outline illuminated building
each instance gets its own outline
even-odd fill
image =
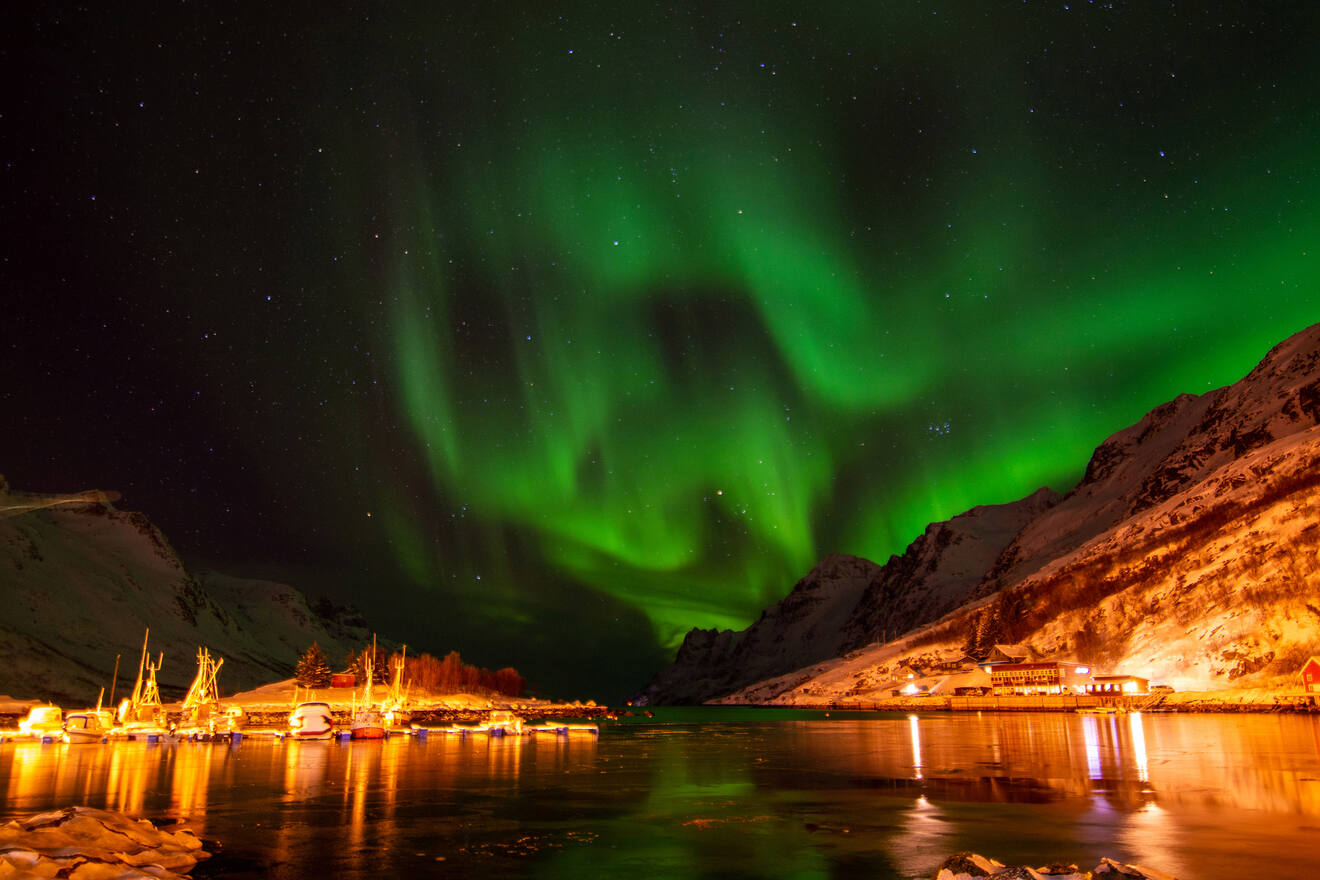
[[[1085,686],[1088,694],[1103,696],[1110,695],[1143,695],[1149,693],[1149,683],[1148,679],[1130,675],[1110,674],[1098,674],[1093,676],[1090,682]]]
[[[1084,693],[1091,669],[1069,662],[1045,661],[1024,663],[1002,663],[986,667],[991,676],[993,695],[998,696],[1025,696],[1075,694]]]

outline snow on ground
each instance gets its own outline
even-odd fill
[[[74,880],[121,880],[182,878],[198,861],[209,857],[200,840],[190,830],[165,831],[144,820],[136,820],[123,814],[76,806],[0,824],[0,877],[68,877]]]

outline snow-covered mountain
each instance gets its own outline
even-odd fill
[[[219,679],[223,691],[231,693],[291,675],[300,651],[316,640],[332,659],[342,658],[371,638],[359,614],[322,603],[314,609],[300,592],[284,584],[237,579],[214,573],[189,574],[159,530],[142,513],[118,511],[106,499],[114,493],[82,493],[77,496],[42,496],[14,493],[0,477],[0,589],[5,611],[0,616],[0,692],[23,698],[53,699],[73,703],[94,701],[101,686],[109,687],[116,656],[120,656],[118,697],[135,678],[145,629],[150,628],[149,651],[165,657],[158,679],[167,698],[186,689],[196,671],[196,651],[201,645],[225,660]]]
[[[1056,493],[1043,488],[1019,502],[977,507],[946,522],[932,524],[899,556],[893,556],[883,567],[859,557],[832,554],[816,566],[784,599],[764,610],[759,620],[743,632],[694,629],[687,634],[672,666],[662,672],[639,696],[650,702],[698,702],[875,643],[937,618],[969,599],[985,572],[1027,521],[1059,500]]]
[[[783,615],[769,613],[744,633],[691,632],[674,666],[660,674],[640,697],[657,703],[723,696],[755,702],[810,696],[817,701],[858,692],[859,682],[885,687],[883,671],[897,665],[901,651],[982,650],[994,643],[1023,643],[1034,656],[1079,659],[1191,689],[1278,683],[1294,673],[1306,656],[1320,649],[1320,383],[1320,324],[1281,342],[1244,380],[1201,396],[1182,395],[1109,438],[1095,450],[1081,483],[1060,500],[1044,489],[1013,505],[978,509],[929,527],[901,556],[890,558],[859,594],[837,589],[835,607],[856,594],[856,605],[845,614],[797,604],[799,619],[778,622],[777,635],[814,632],[811,644],[775,648],[775,663],[740,655],[738,647],[778,642],[764,633],[753,643],[748,634]],[[726,686],[763,667],[780,670],[740,689]]]
[[[674,664],[658,676],[646,690],[651,702],[692,703],[735,690],[748,684],[835,656],[842,650],[848,617],[882,571],[879,565],[858,557],[835,554],[828,556],[795,585],[787,597],[764,610],[759,620],[743,632],[691,629],[678,650]]]

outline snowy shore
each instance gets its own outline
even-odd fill
[[[122,813],[77,806],[73,806],[0,824],[0,877],[29,878],[64,877],[80,880],[179,880],[200,861],[210,857],[196,835],[185,827],[170,832],[145,820],[134,819]]]
[[[1108,858],[1102,858],[1097,866],[1090,870],[1083,870],[1074,864],[1051,864],[1032,868],[1026,865],[1010,866],[975,853],[965,852],[956,854],[945,860],[929,880],[976,880],[983,877],[992,880],[1176,880],[1169,875],[1151,868],[1121,863]]]
[[[1320,695],[1273,691],[1268,689],[1244,689],[1199,692],[1167,693],[1126,697],[1096,698],[1061,696],[1021,697],[957,697],[934,695],[872,699],[845,697],[835,700],[808,699],[795,694],[789,699],[779,699],[766,702],[747,702],[731,699],[711,701],[711,705],[754,705],[838,711],[951,712],[1023,711],[1070,712],[1108,706],[1119,711],[1161,713],[1287,713],[1320,714]]]

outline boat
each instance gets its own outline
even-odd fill
[[[198,671],[182,705],[182,718],[176,731],[181,735],[190,738],[208,738],[217,734],[231,732],[230,716],[220,702],[217,680],[219,670],[223,663],[223,659],[212,659],[206,647],[198,647]]]
[[[64,719],[62,737],[63,742],[67,744],[77,744],[100,743],[104,741],[108,732],[108,728],[103,722],[102,712],[95,710],[89,710],[68,713]]]
[[[511,711],[505,710],[492,710],[485,724],[479,725],[479,732],[483,732],[493,736],[518,736],[524,734],[524,720]]]
[[[297,740],[327,740],[331,738],[334,729],[333,714],[329,703],[311,700],[297,703],[288,717],[288,737]]]
[[[62,735],[63,727],[63,713],[60,708],[51,704],[32,706],[25,718],[19,722],[19,735],[39,740],[45,737],[58,737]]]
[[[155,675],[163,663],[163,653],[153,665],[147,653],[149,628],[145,633],[138,674],[132,694],[121,702],[116,713],[116,725],[112,733],[123,735],[130,739],[158,738],[170,735],[165,709],[162,703]]]
[[[350,726],[350,738],[355,739],[383,739],[385,735],[385,725],[384,714],[381,707],[372,703],[372,692],[376,646],[376,640],[373,635],[373,644],[364,664],[365,680],[361,705],[359,706],[355,695]]]
[[[1123,707],[1109,706],[1097,706],[1095,707],[1088,707],[1078,708],[1074,711],[1078,714],[1089,715],[1105,715],[1126,714],[1127,710]]]
[[[102,708],[105,691],[104,686],[100,690],[95,708],[68,713],[64,719],[62,737],[63,742],[67,744],[92,743],[104,742],[114,724],[114,714],[111,710]]]
[[[355,709],[350,727],[350,735],[352,739],[383,739],[385,735],[385,725],[384,716],[379,707],[371,706],[364,706]]]
[[[599,725],[584,723],[570,723],[550,721],[545,721],[535,725],[524,725],[524,733],[539,733],[563,736],[578,734],[599,735]]]
[[[393,664],[393,677],[391,687],[388,695],[381,705],[383,724],[388,728],[404,728],[410,726],[413,716],[408,700],[409,686],[403,686],[402,679],[406,662],[406,645],[404,645],[398,658]]]

